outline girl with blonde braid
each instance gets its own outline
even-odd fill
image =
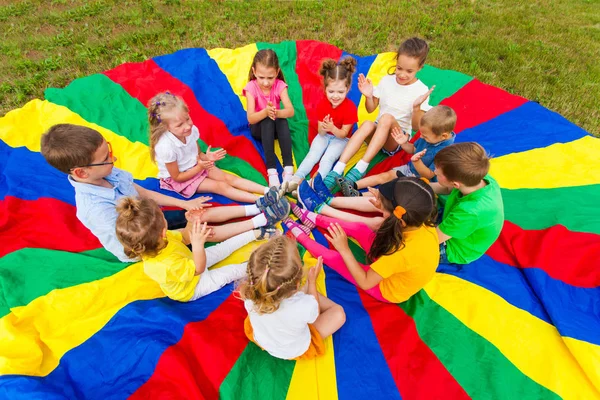
[[[340,329],[345,322],[345,314],[342,307],[317,292],[316,279],[322,267],[322,260],[320,256],[317,265],[309,270],[306,284],[300,288],[303,272],[303,265],[294,240],[284,236],[271,239],[252,253],[247,265],[247,280],[238,289],[248,314],[244,324],[245,334],[249,339],[273,356],[282,359],[309,359],[323,355],[325,351],[324,339]]]

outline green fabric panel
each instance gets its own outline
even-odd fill
[[[415,321],[419,335],[424,342],[436,355],[451,374],[472,399],[478,399],[559,399],[559,396],[538,384],[525,375],[516,367],[493,345],[476,333],[471,330],[450,313],[430,298],[425,291],[421,290],[407,301],[398,305]]]
[[[80,253],[75,253],[53,250],[33,248],[26,248],[8,254],[0,259],[0,293],[4,293],[4,297],[0,299],[0,318],[10,312],[10,308],[25,305],[37,298],[46,294],[55,289],[65,288],[97,280],[113,275],[131,264],[123,263],[103,248],[93,250]]]
[[[96,74],[88,77],[77,79],[64,89],[49,88],[45,92],[45,99],[68,108],[86,120],[97,124],[127,138],[132,142],[137,141],[148,145],[149,141],[148,136],[149,129],[147,117],[147,108],[136,99],[132,97],[119,85],[102,74]],[[266,179],[247,162],[239,158],[227,155],[223,160],[216,163],[218,167],[260,184],[266,185]],[[200,147],[205,151],[208,145],[199,139]]]
[[[292,146],[295,163],[299,165],[305,157],[309,150],[308,135],[308,118],[304,106],[302,95],[302,89],[296,71],[296,64],[297,54],[295,41],[286,41],[279,44],[273,44],[261,42],[256,43],[258,50],[271,49],[276,52],[286,82],[288,86],[288,91],[291,102],[294,107],[295,113],[293,117],[288,119],[292,140]]]
[[[422,70],[417,73],[417,77],[426,85],[431,88],[431,86],[436,85],[435,89],[432,93],[429,101],[430,105],[435,106],[439,104],[442,100],[451,96],[473,79],[474,78],[456,71],[439,69],[428,65],[425,65]]]
[[[219,390],[221,400],[237,400],[242,399],[246,400],[281,399],[285,400],[296,362],[295,361],[283,360],[273,357],[250,341],[227,376],[222,383]]]
[[[600,213],[587,213],[581,211],[597,209],[600,205],[600,185],[590,185],[586,186],[566,187],[547,189],[501,189],[505,212],[505,219],[514,223],[524,229],[531,230],[543,229],[560,224],[572,231],[600,234]]]

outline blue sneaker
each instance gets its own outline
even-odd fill
[[[365,174],[364,172],[362,173],[355,167],[353,167],[346,175],[345,177],[353,182],[356,182],[363,178]]]
[[[332,193],[336,188],[336,179],[342,176],[333,170],[327,174],[327,175],[324,180],[324,183],[327,187]]]
[[[319,213],[318,212],[322,207],[324,203],[323,202],[310,186],[306,180],[301,182],[301,183],[298,189],[298,200],[304,207],[310,211]]]
[[[256,200],[255,204],[259,209],[262,213],[268,207],[278,202],[280,198],[278,187],[274,186],[268,189],[269,190],[264,196]]]
[[[274,225],[289,215],[291,207],[286,197],[281,197],[276,203],[269,206],[265,208],[264,213],[266,217],[268,225]]]
[[[328,188],[325,184],[320,174],[317,174],[313,180],[312,185],[313,189],[319,197],[324,203],[329,204],[333,196]]]

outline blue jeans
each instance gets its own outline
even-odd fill
[[[318,172],[323,178],[330,172],[334,164],[339,158],[349,140],[348,138],[340,139],[330,134],[321,135],[317,134],[313,140],[309,151],[301,164],[296,171],[295,175],[301,178],[305,178],[316,164],[320,161]]]
[[[451,263],[448,261],[447,254],[447,246],[446,242],[439,244],[440,256],[439,264],[440,263],[447,264]]]

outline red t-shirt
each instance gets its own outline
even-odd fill
[[[357,107],[352,101],[347,98],[337,107],[334,109],[325,96],[318,105],[317,110],[317,115],[318,121],[322,121],[326,115],[330,115],[335,126],[339,129],[341,129],[343,125],[352,125],[358,122],[357,111]],[[350,138],[352,134],[351,130],[347,137]]]

